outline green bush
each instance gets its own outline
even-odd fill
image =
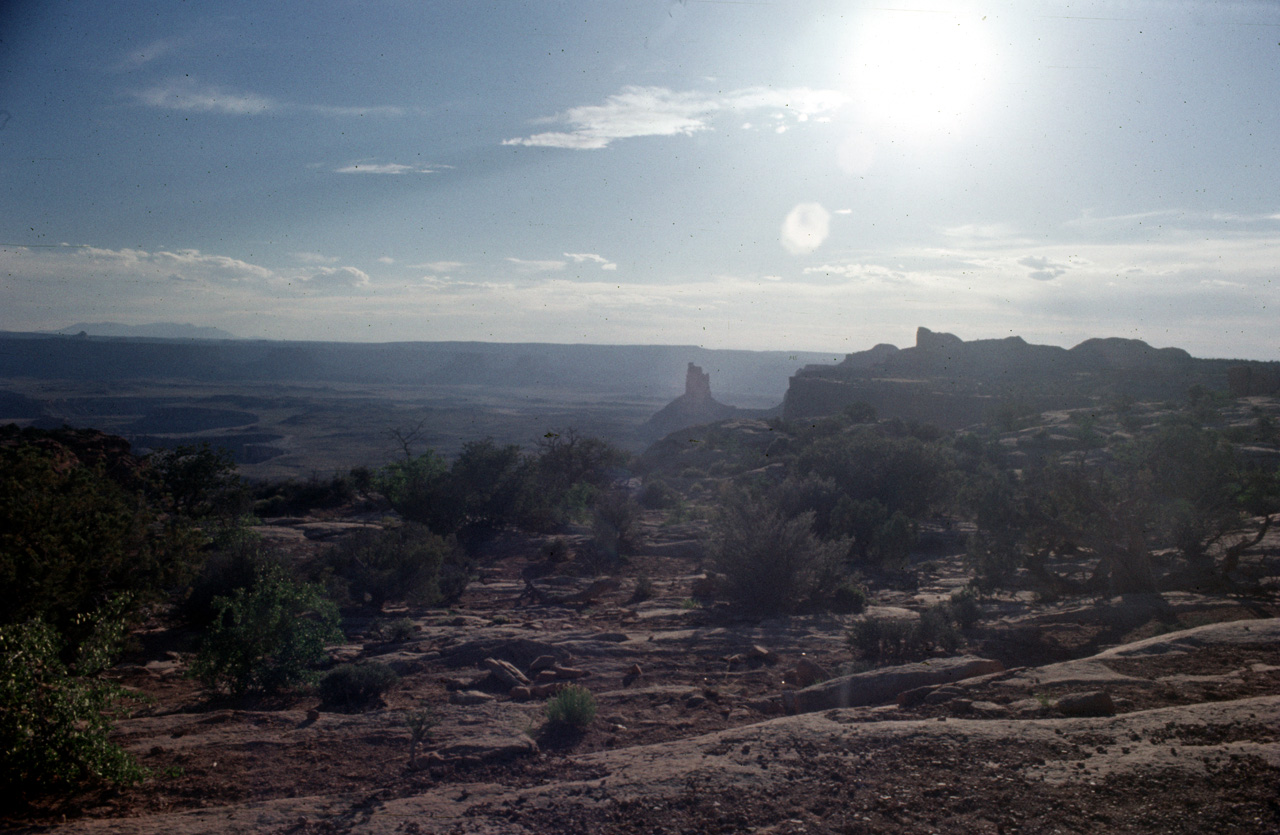
[[[982,614],[978,591],[972,585],[951,594],[949,605],[951,615],[961,629],[967,631],[973,629],[980,619]]]
[[[446,605],[459,598],[470,580],[471,562],[454,540],[436,535],[423,525],[407,522],[399,527],[361,531],[348,536],[326,558],[325,563],[335,577],[344,583],[353,602],[366,604],[375,611],[381,611],[387,602],[400,601],[422,606]]]
[[[324,645],[342,640],[337,609],[332,602],[324,598],[318,586],[296,583],[280,568],[272,567],[258,575],[251,587],[236,589],[230,596],[215,598],[216,616],[192,666],[191,674],[211,689],[227,691],[236,696],[252,693],[273,693],[313,682],[317,676],[313,668],[325,659]]]
[[[847,614],[859,614],[865,610],[867,601],[866,589],[851,581],[838,586],[829,598],[828,607],[835,612]]]
[[[94,679],[90,673],[105,665],[105,657],[94,657],[94,650],[82,654],[74,669],[69,669],[60,658],[62,643],[55,629],[38,619],[0,627],[0,786],[10,798],[68,789],[87,782],[118,785],[138,782],[146,775],[129,754],[107,739],[111,729],[110,716],[125,693],[121,687]],[[105,638],[97,647],[106,654],[113,638],[123,633],[123,621],[99,620],[99,634]]]
[[[357,710],[369,706],[399,681],[397,674],[388,666],[380,662],[366,662],[354,664],[341,664],[324,675],[319,682],[319,693],[323,702],[328,705],[346,710]]]
[[[793,518],[786,517],[768,502],[743,492],[735,492],[728,495],[714,524],[709,549],[718,571],[726,576],[728,595],[747,610],[762,614],[772,614],[794,610],[818,592],[824,581],[835,575],[837,565],[848,547],[846,541],[826,542],[819,540],[812,530],[813,512],[805,513]]]
[[[190,625],[202,628],[213,622],[217,614],[214,604],[215,599],[232,595],[237,590],[251,587],[262,572],[283,567],[279,555],[268,547],[252,532],[242,529],[225,532],[222,540],[208,556],[179,607],[179,613],[183,620]]]
[[[584,728],[594,720],[597,712],[597,706],[593,695],[587,688],[577,685],[568,685],[548,700],[544,708],[544,714],[552,724],[572,726],[579,729]]]
[[[926,609],[917,621],[893,618],[866,618],[853,624],[847,636],[848,643],[866,661],[878,664],[896,664],[925,658],[938,649],[951,654],[960,646],[960,636],[951,621],[945,603]]]
[[[160,524],[160,514],[149,505],[139,474],[141,464],[126,452],[118,453],[116,459],[91,466],[79,461],[71,447],[60,444],[58,437],[73,445],[78,439],[76,432],[34,434],[34,442],[0,447],[0,624],[17,624],[40,618],[55,628],[72,654],[87,631],[83,617],[96,610],[104,599],[126,597],[136,605],[160,598],[166,589],[189,574],[200,538],[193,528],[178,523]],[[125,441],[101,435],[104,444],[113,440],[127,450]]]
[[[385,641],[392,642],[400,642],[409,640],[417,636],[417,625],[409,618],[401,617],[380,625],[377,631],[378,637]]]

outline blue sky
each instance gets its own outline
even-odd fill
[[[1205,355],[1280,359],[1280,5],[1268,2],[953,3],[949,2],[533,2],[91,3],[47,1],[0,5],[0,330],[53,330],[78,321],[193,322],[256,338],[357,340],[453,340],[700,344],[708,347],[858,351],[881,341],[910,345],[918,324],[971,339],[1019,334],[1034,342],[1069,345],[1092,336],[1128,336]]]

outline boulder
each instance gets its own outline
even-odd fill
[[[1116,708],[1108,692],[1102,690],[1069,694],[1060,698],[1055,705],[1058,711],[1067,716],[1078,717],[1089,717],[1110,716],[1115,714]]]
[[[526,686],[530,684],[529,679],[516,667],[511,663],[490,657],[483,660],[483,667],[489,671],[498,684],[507,689],[520,686]]]
[[[949,683],[1003,670],[1003,665],[998,661],[970,656],[960,656],[887,668],[840,677],[797,691],[783,692],[783,702],[787,713],[796,714],[840,708],[882,704],[895,701],[899,694],[918,688]]]
[[[485,692],[473,690],[461,690],[453,692],[450,696],[449,703],[466,706],[485,703],[494,700],[494,696]]]

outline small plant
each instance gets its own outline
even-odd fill
[[[568,560],[570,556],[570,551],[567,543],[563,537],[555,537],[546,541],[539,549],[539,555],[544,562],[551,564],[559,564]]]
[[[967,631],[972,630],[980,619],[982,614],[978,592],[972,585],[951,594],[949,605],[950,614],[962,630]]]
[[[652,599],[655,595],[655,588],[651,579],[646,575],[642,574],[637,578],[636,585],[630,598],[630,603],[640,603]]]
[[[389,642],[401,642],[409,640],[415,637],[417,633],[417,627],[411,619],[404,617],[389,621],[379,627],[379,637],[383,640]]]
[[[402,725],[410,731],[409,764],[411,769],[416,769],[418,765],[416,759],[418,748],[431,739],[435,728],[439,723],[439,719],[433,709],[425,707],[416,711],[406,713],[402,720]]]
[[[568,685],[553,697],[549,699],[544,708],[545,717],[554,725],[565,725],[580,729],[584,728],[594,720],[597,710],[595,698],[587,688],[577,685]]]
[[[947,604],[938,604],[923,611],[918,621],[892,618],[866,618],[854,624],[847,635],[848,642],[868,663],[891,664],[924,658],[934,651],[954,652],[961,644],[961,637],[951,621]]]
[[[702,608],[702,602],[694,598],[686,598],[681,600],[679,604],[680,608],[684,610],[696,610]]]
[[[389,666],[380,662],[367,662],[356,664],[342,664],[325,674],[319,684],[319,693],[325,704],[349,711],[360,710],[372,704],[400,680],[397,675]]]
[[[829,606],[831,610],[838,613],[853,614],[860,614],[866,609],[867,597],[866,590],[861,586],[851,581],[836,588],[830,597]]]
[[[179,765],[173,765],[165,768],[162,773],[166,779],[179,779],[185,776],[185,770],[183,766]]]

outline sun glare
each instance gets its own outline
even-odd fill
[[[856,30],[850,56],[851,95],[868,123],[906,139],[925,139],[956,133],[971,122],[991,83],[993,53],[982,15],[916,10],[878,10],[862,21]]]

